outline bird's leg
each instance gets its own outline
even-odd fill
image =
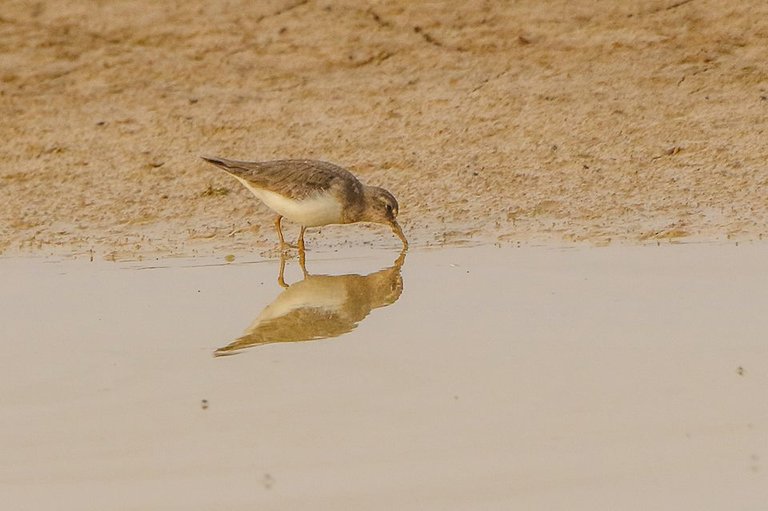
[[[284,244],[285,244],[284,237],[282,232],[281,225],[282,216],[278,215],[275,220],[274,224],[279,238],[281,248],[283,248]]]
[[[296,247],[285,242],[281,226],[281,221],[283,217],[280,215],[278,215],[275,220],[275,228],[277,232],[279,238],[280,244],[280,249],[285,250],[288,248],[296,248]]]

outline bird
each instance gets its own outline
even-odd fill
[[[298,242],[299,252],[305,251],[304,236],[306,228],[335,224],[347,224],[365,222],[387,225],[401,241],[405,250],[408,246],[408,242],[397,220],[399,205],[394,196],[384,188],[362,184],[349,170],[329,162],[305,159],[292,159],[265,161],[239,161],[216,157],[201,156],[203,160],[216,166],[233,176],[277,215],[274,223],[281,249],[291,246],[284,239],[281,224],[283,217],[301,226]]]

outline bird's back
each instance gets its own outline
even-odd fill
[[[253,186],[284,195],[290,198],[300,200],[324,191],[328,191],[334,188],[347,188],[360,189],[362,186],[355,176],[345,169],[331,163],[314,160],[299,160],[295,159],[254,162],[239,161],[216,158],[203,157],[203,159],[233,175],[248,182]]]

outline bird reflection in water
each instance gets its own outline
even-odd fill
[[[339,336],[351,331],[374,309],[392,304],[400,297],[403,287],[401,271],[405,258],[404,250],[391,267],[364,276],[355,274],[333,276],[329,275],[310,275],[306,270],[304,257],[299,260],[305,279],[287,286],[284,279],[285,257],[281,256],[278,281],[285,289],[276,299],[261,312],[244,334],[228,345],[215,351],[215,356],[231,355],[247,348],[271,343],[308,341]]]

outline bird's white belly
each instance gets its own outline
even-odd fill
[[[251,192],[271,209],[280,215],[291,221],[306,227],[320,226],[329,224],[342,223],[342,206],[330,193],[323,193],[301,200],[291,199],[277,193],[254,187],[244,180],[240,179],[243,185],[247,187]]]
[[[299,282],[293,284],[279,295],[277,299],[265,308],[251,326],[249,330],[254,330],[260,324],[280,318],[300,309],[312,309],[325,311],[330,315],[338,314],[343,311],[349,299],[347,290],[343,280],[337,277],[315,276],[310,276]]]

